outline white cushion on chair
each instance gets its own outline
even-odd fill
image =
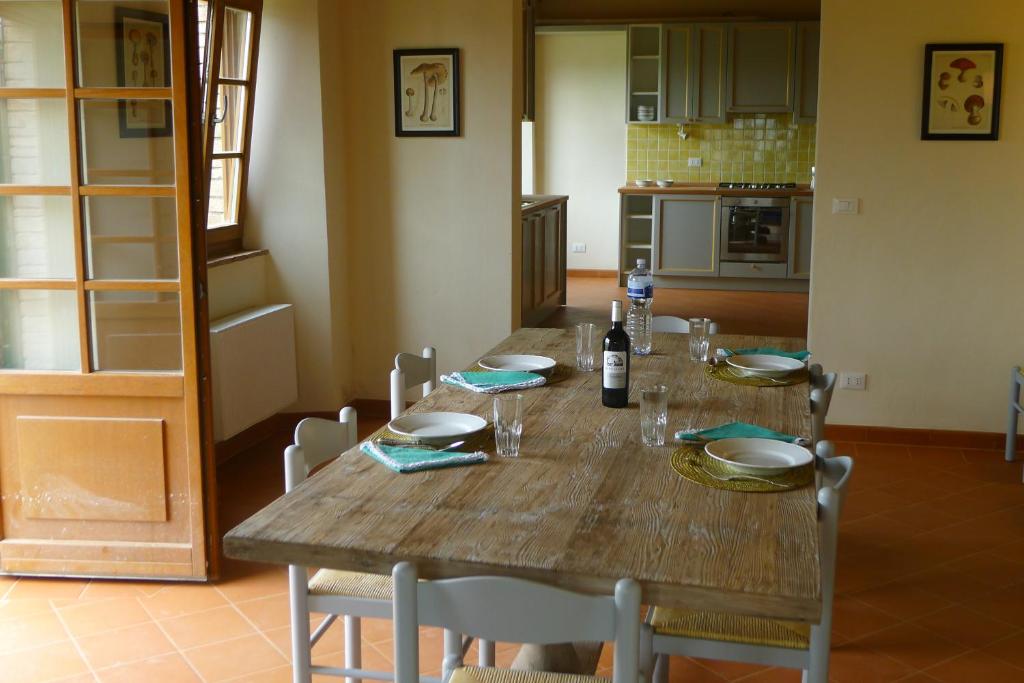
[[[308,586],[310,596],[345,596],[387,601],[391,601],[393,597],[393,582],[391,576],[327,569],[319,569],[309,581]]]

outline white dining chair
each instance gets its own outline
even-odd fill
[[[836,373],[823,373],[816,379],[812,374],[811,381],[811,386],[809,398],[812,427],[812,442],[816,444],[825,439],[825,425],[837,378]]]
[[[653,673],[653,683],[665,683],[669,678],[669,655],[704,658],[788,668],[802,669],[804,683],[828,683],[838,524],[854,462],[847,456],[836,456],[822,460],[822,483],[817,495],[820,538],[819,548],[822,589],[822,612],[820,622],[815,625],[740,615],[654,607],[649,611],[642,638],[641,667],[644,674]]]
[[[1024,407],[1021,403],[1021,388],[1024,383],[1024,374],[1019,366],[1011,369],[1007,431],[1005,446],[1005,460],[1009,462],[1016,460],[1016,451],[1019,415],[1024,413]]]
[[[432,581],[418,581],[416,567],[409,563],[400,563],[394,567],[394,636],[396,683],[419,683],[419,663],[417,630],[420,625],[439,626],[458,632],[478,633],[493,641],[546,644],[586,641],[614,641],[613,683],[637,683],[639,670],[640,586],[632,579],[621,579],[616,584],[613,596],[585,595],[538,583],[509,577],[481,576]],[[442,668],[442,682],[452,683],[607,683],[607,679],[590,676],[463,666],[461,649],[455,648],[446,654]]]
[[[428,395],[435,387],[438,380],[436,366],[436,348],[424,347],[422,356],[409,353],[400,353],[395,356],[395,367],[390,374],[390,387],[391,419],[398,417],[405,409],[405,394],[408,389],[423,384],[423,396]]]
[[[393,672],[369,671],[361,669],[361,617],[387,619],[392,616],[392,581],[386,576],[320,568],[310,579],[305,566],[289,565],[289,594],[292,630],[293,683],[309,683],[312,673],[348,677],[348,683],[359,683],[360,679],[394,680]],[[339,422],[318,418],[307,418],[300,421],[295,430],[295,443],[287,447],[284,455],[286,492],[290,492],[307,478],[312,470],[356,445],[358,440],[356,411],[349,406],[341,410]],[[345,645],[344,652],[344,668],[312,665],[311,650],[339,616],[343,616]],[[311,613],[323,613],[328,615],[311,635],[309,621]]]
[[[689,333],[689,323],[687,319],[674,316],[653,316],[652,321],[652,331],[657,332],[680,333]],[[718,333],[718,324],[713,321],[710,325],[710,334],[714,335]]]

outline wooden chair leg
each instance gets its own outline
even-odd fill
[[[361,659],[361,618],[354,616],[344,615],[345,648],[344,655],[346,668],[354,669],[362,667]],[[362,683],[362,679],[352,678],[346,678],[346,683]]]
[[[307,587],[308,579],[305,567],[289,565],[289,595],[291,622],[291,635],[293,670],[293,683],[311,683],[311,657]]]

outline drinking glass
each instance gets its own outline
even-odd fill
[[[712,322],[709,318],[691,318],[688,320],[689,328],[689,349],[691,361],[696,361],[705,362],[709,359],[710,343],[710,330]]]
[[[498,455],[504,457],[518,457],[523,425],[522,420],[522,394],[500,394],[494,397],[493,405],[495,436]]]
[[[641,429],[643,443],[647,446],[663,446],[665,442],[665,436],[667,421],[668,397],[668,388],[664,385],[655,385],[641,389]]]
[[[580,371],[589,372],[595,370],[595,348],[596,326],[592,323],[580,323],[576,325],[576,366]]]

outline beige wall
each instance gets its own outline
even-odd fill
[[[868,372],[866,392],[837,391],[829,419],[831,423],[996,431],[1004,427],[1009,367],[1023,362],[1024,319],[1019,301],[1020,258],[1024,251],[1024,227],[1018,206],[1024,175],[1024,4],[1014,0],[968,4],[947,0],[822,1],[822,48],[817,177],[809,342],[817,359],[830,369]],[[919,140],[923,59],[925,42],[1006,42],[1001,134],[998,142],[923,141]],[[833,197],[861,197],[860,215],[832,215],[830,205]]]
[[[337,376],[337,339],[331,311],[332,289],[324,177],[325,156],[323,130],[326,123],[321,108],[320,59],[316,0],[265,0],[253,128],[253,141],[247,199],[246,247],[270,249],[266,286],[270,303],[295,303],[296,341],[299,377],[299,400],[292,410],[326,410],[340,407],[345,395]]]
[[[625,30],[596,32],[586,31],[539,34],[536,41],[536,108],[535,144],[536,192],[543,194],[564,194],[570,197],[568,208],[568,242],[586,242],[588,252],[567,254],[567,264],[570,269],[618,269],[618,187],[623,183],[623,171],[626,165],[626,127],[623,122],[625,108],[626,40]]]
[[[341,132],[328,137],[328,171],[345,181],[328,183],[328,209],[335,193],[343,193],[343,207],[331,220],[344,220],[343,230],[332,225],[329,233],[347,232],[349,295],[332,283],[332,297],[342,296],[353,305],[348,320],[353,349],[351,395],[372,398],[387,397],[387,377],[397,350],[417,351],[426,344],[438,346],[440,370],[459,369],[509,333],[513,324],[511,309],[514,224],[519,192],[519,112],[514,87],[519,2],[390,0],[386,2],[348,3],[337,12],[331,28],[332,45],[322,45],[324,97],[336,118],[324,124],[341,122]],[[457,138],[395,138],[393,118],[392,49],[405,47],[460,47],[462,59],[462,136]],[[336,155],[345,160],[344,168],[332,167]]]

